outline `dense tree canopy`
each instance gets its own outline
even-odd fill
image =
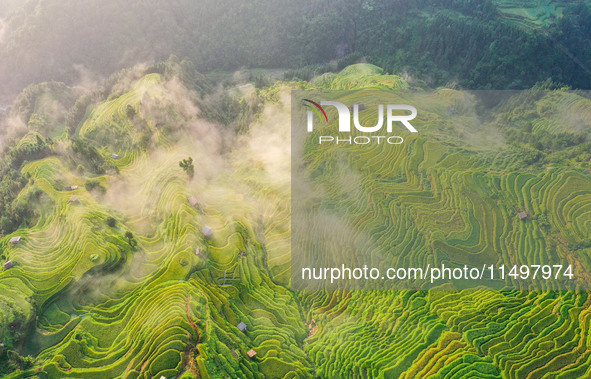
[[[177,0],[125,1],[29,0],[18,6],[8,0],[3,0],[5,11],[13,9],[4,19],[3,36],[0,40],[0,98],[17,93],[28,84],[51,80],[74,84],[89,78],[88,72],[105,77],[117,70],[142,62],[160,61],[172,54],[193,61],[201,72],[236,69],[244,66],[294,68],[325,62],[354,52],[391,72],[407,72],[436,85],[454,81],[467,88],[527,88],[538,82],[549,78],[576,88],[591,88],[591,46],[590,42],[591,14],[587,5],[566,5],[562,17],[549,28],[530,31],[506,20],[493,1],[447,0],[418,0],[402,1],[380,0],[262,0],[243,2],[228,0]]]

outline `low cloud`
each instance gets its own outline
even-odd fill
[[[10,116],[0,121],[0,152],[4,152],[9,145],[11,141],[17,138],[24,136],[27,132],[27,127],[20,117],[16,116]]]

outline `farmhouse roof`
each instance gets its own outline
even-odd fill
[[[214,232],[212,228],[206,225],[207,226],[203,226],[202,231],[203,235],[207,238],[211,238],[212,237]]]
[[[193,207],[195,207],[199,205],[199,203],[197,199],[194,197],[192,196],[188,198],[188,200],[189,204]]]

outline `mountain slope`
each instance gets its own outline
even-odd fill
[[[289,91],[295,88],[408,88],[406,81],[370,65],[355,65],[311,83],[278,83],[237,100],[173,60],[161,66],[124,71],[103,87],[72,100],[72,90],[62,85],[45,85],[28,91],[10,117],[21,117],[26,130],[4,154],[23,179],[14,201],[29,210],[15,231],[1,238],[2,256],[16,265],[0,273],[1,330],[0,371],[9,377],[176,377],[289,377],[426,377],[479,378],[521,377],[527,373],[566,378],[586,375],[590,369],[588,337],[589,300],[586,292],[454,291],[336,291],[294,292],[289,289],[290,248]],[[487,121],[502,143],[478,144],[465,126],[473,123],[474,94],[444,88],[431,93],[429,120],[417,119],[422,132],[407,141],[401,154],[363,166],[359,157],[376,153],[354,147],[347,149],[352,167],[365,185],[350,218],[371,220],[363,224],[383,246],[401,246],[409,263],[440,262],[459,252],[475,257],[497,247],[506,257],[532,263],[538,256],[557,252],[578,259],[581,274],[588,265],[591,204],[591,180],[587,142],[589,128],[570,128],[586,120],[590,101],[579,93],[534,89],[498,104],[499,116]],[[581,115],[563,129],[553,128],[558,110],[547,107],[548,102],[574,107]],[[586,133],[576,144],[537,145],[532,137],[538,130],[556,137]],[[329,189],[324,199],[337,208],[352,206],[335,200],[344,188],[334,185],[335,175],[318,175],[317,180]],[[334,158],[334,148],[309,151],[311,169]],[[530,209],[532,219],[519,224],[514,206]],[[466,122],[445,123],[453,104]],[[523,139],[515,147],[501,138],[516,135]],[[191,156],[194,174],[178,164]],[[521,150],[524,144],[537,152],[535,161]],[[80,118],[67,117],[81,105],[86,103]],[[231,110],[234,117],[220,118],[220,109]],[[19,244],[9,242],[14,235],[23,237]]]

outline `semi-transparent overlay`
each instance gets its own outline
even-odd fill
[[[535,89],[524,91],[463,91],[447,89],[428,91],[402,90],[294,91],[292,95],[292,288],[302,290],[333,289],[371,289],[461,290],[465,289],[544,290],[591,289],[591,150],[588,145],[591,128],[591,96],[589,92]]]

